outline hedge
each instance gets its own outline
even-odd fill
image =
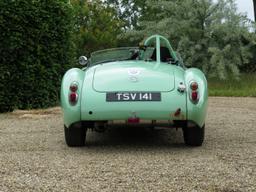
[[[59,99],[59,89],[62,76],[67,69],[71,66],[73,56],[72,35],[72,8],[65,0],[1,0],[0,3],[0,89],[0,112],[12,111],[17,108],[21,109],[36,108],[43,108],[56,105]]]

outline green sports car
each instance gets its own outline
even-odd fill
[[[207,82],[204,74],[199,70],[195,68],[186,68],[178,53],[173,50],[168,40],[164,36],[154,35],[145,40],[139,47],[135,47],[108,49],[94,52],[88,60],[85,56],[79,58],[79,63],[85,66],[83,69],[74,68],[67,71],[62,80],[61,93],[61,104],[64,116],[64,123],[65,139],[68,146],[85,146],[87,128],[91,128],[96,131],[103,131],[107,128],[129,126],[156,128],[154,127],[173,128],[182,128],[185,144],[192,146],[201,146],[204,140],[205,121],[207,112],[208,97]]]

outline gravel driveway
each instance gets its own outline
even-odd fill
[[[17,111],[13,113],[0,115],[0,191],[105,191],[204,191],[217,192],[256,191],[256,98],[210,98],[209,103],[208,116],[206,124],[206,141],[202,147],[192,148],[184,145],[181,130],[162,130],[154,131],[142,129],[112,129],[102,134],[89,131],[87,136],[88,146],[81,148],[68,148],[64,141],[62,118],[60,108],[55,108],[44,111]]]

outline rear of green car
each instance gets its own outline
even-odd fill
[[[92,128],[97,131],[101,131],[114,126],[159,127],[179,127],[183,128],[185,143],[189,145],[198,146],[202,144],[204,136],[204,125],[206,116],[207,104],[207,83],[202,71],[195,69],[187,69],[177,63],[163,62],[159,59],[161,55],[157,54],[157,61],[143,59],[112,61],[112,57],[109,61],[99,63],[84,70],[76,69],[69,70],[65,75],[62,82],[61,95],[61,101],[64,114],[65,135],[68,146],[81,146],[85,144],[86,128]],[[95,62],[100,59],[95,57]]]

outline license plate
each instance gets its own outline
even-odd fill
[[[155,93],[147,92],[116,92],[114,93],[107,93],[106,96],[106,101],[109,102],[113,102],[130,101],[161,101],[161,93],[159,93],[153,92]]]

